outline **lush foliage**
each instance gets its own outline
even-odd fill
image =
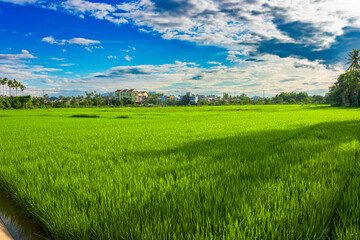
[[[150,94],[145,103],[141,104],[133,102],[131,98],[116,99],[111,94],[105,97],[95,92],[85,92],[86,96],[70,97],[59,96],[59,98],[53,97],[49,97],[46,93],[44,97],[19,96],[3,97],[0,96],[0,109],[9,109],[54,108],[70,108],[93,107],[124,107],[175,106],[186,106],[191,105],[189,96],[185,95],[181,100],[167,99],[163,101],[158,98],[164,95],[162,93]],[[271,98],[266,98],[252,99],[245,94],[242,94],[238,96],[231,96],[227,93],[224,93],[224,98],[218,97],[213,101],[201,99],[194,105],[202,106],[205,105],[213,106],[230,105],[244,105],[295,104],[322,104],[326,103],[324,97],[317,95],[310,96],[305,92],[283,92]]]
[[[359,107],[359,93],[358,95],[359,84],[358,77],[360,77],[360,49],[353,49],[352,52],[348,53],[347,63],[349,66],[347,71],[339,76],[337,80],[334,85],[330,87],[330,92],[326,96],[327,102],[335,106],[341,106],[339,105],[348,106],[354,106]]]
[[[31,96],[27,95],[29,96],[22,96],[12,97],[14,96],[4,98],[0,96],[0,109],[12,109],[10,108],[17,109],[30,109],[34,108],[33,102],[31,100]]]
[[[358,109],[342,109],[322,107],[280,106],[264,106],[199,107],[95,109],[44,109],[17,111],[11,110],[1,112],[0,173],[1,186],[23,207],[57,239],[273,239],[360,239],[360,192],[359,139],[360,115]]]

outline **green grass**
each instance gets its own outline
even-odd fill
[[[354,109],[319,107],[284,106],[230,106],[220,107],[89,109],[62,109],[7,111],[0,112],[1,129],[0,156],[0,181],[2,188],[57,239],[360,239],[360,168],[359,161],[360,139],[360,110]],[[73,115],[98,116],[98,118],[78,118]]]

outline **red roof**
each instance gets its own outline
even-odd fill
[[[133,89],[119,89],[114,92],[139,92]]]

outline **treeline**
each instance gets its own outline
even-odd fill
[[[298,92],[300,93],[292,92],[283,92],[270,99],[272,104],[278,104],[322,104],[327,103],[327,99],[320,95],[316,95],[310,96],[305,92]]]
[[[359,101],[360,101],[358,92],[359,90],[359,83],[358,79],[360,76],[360,64],[359,66],[360,58],[360,49],[353,49],[352,52],[348,53],[347,63],[349,66],[346,72],[342,74],[338,77],[336,82],[330,87],[329,91],[326,95],[326,97],[332,106],[342,106],[359,107]]]
[[[0,109],[21,109],[44,108],[66,108],[89,107],[140,107],[163,106],[179,106],[202,105],[214,106],[227,105],[237,105],[288,104],[321,104],[328,103],[327,99],[320,95],[309,96],[306,92],[301,92],[297,93],[293,92],[283,92],[271,98],[261,98],[253,99],[244,94],[237,96],[232,96],[226,93],[221,97],[208,96],[204,99],[200,99],[196,104],[192,104],[186,95],[181,99],[169,99],[161,100],[162,93],[150,94],[144,103],[134,103],[131,98],[115,99],[113,95],[103,96],[94,92],[90,93],[86,92],[86,96],[70,97],[61,96],[58,98],[48,96],[46,93],[44,97],[18,96],[0,97]]]

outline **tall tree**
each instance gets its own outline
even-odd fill
[[[4,79],[0,77],[0,83],[3,87],[3,96],[5,96],[4,93]]]
[[[11,96],[11,89],[13,86],[13,81],[12,80],[8,80],[7,83],[7,84],[9,88],[9,96]]]
[[[7,85],[8,80],[6,77],[2,79],[1,83],[3,86],[3,94],[5,97],[5,85]]]
[[[188,95],[184,95],[182,98],[180,104],[181,102],[181,105],[185,106],[189,104],[190,104],[190,97]]]
[[[20,86],[19,86],[22,93],[23,96],[23,93],[26,88],[23,84],[20,83]]]
[[[346,90],[346,86],[345,82],[346,74],[342,74],[338,77],[338,81],[339,82],[335,83],[335,85],[340,87],[341,91],[341,97],[343,105],[346,106],[346,96],[345,98]]]
[[[17,91],[20,85],[18,84],[20,84],[15,78],[13,81],[13,86],[16,90],[16,97],[17,95]]]
[[[355,97],[354,101],[356,106],[359,106],[358,97],[358,84],[359,86],[358,79],[358,72],[360,69],[360,64],[359,66],[360,58],[360,54],[359,56],[360,49],[352,49],[352,51],[348,53],[348,58],[346,58],[349,62],[345,63],[348,64],[350,64],[348,70],[352,72],[355,72],[356,88]]]

